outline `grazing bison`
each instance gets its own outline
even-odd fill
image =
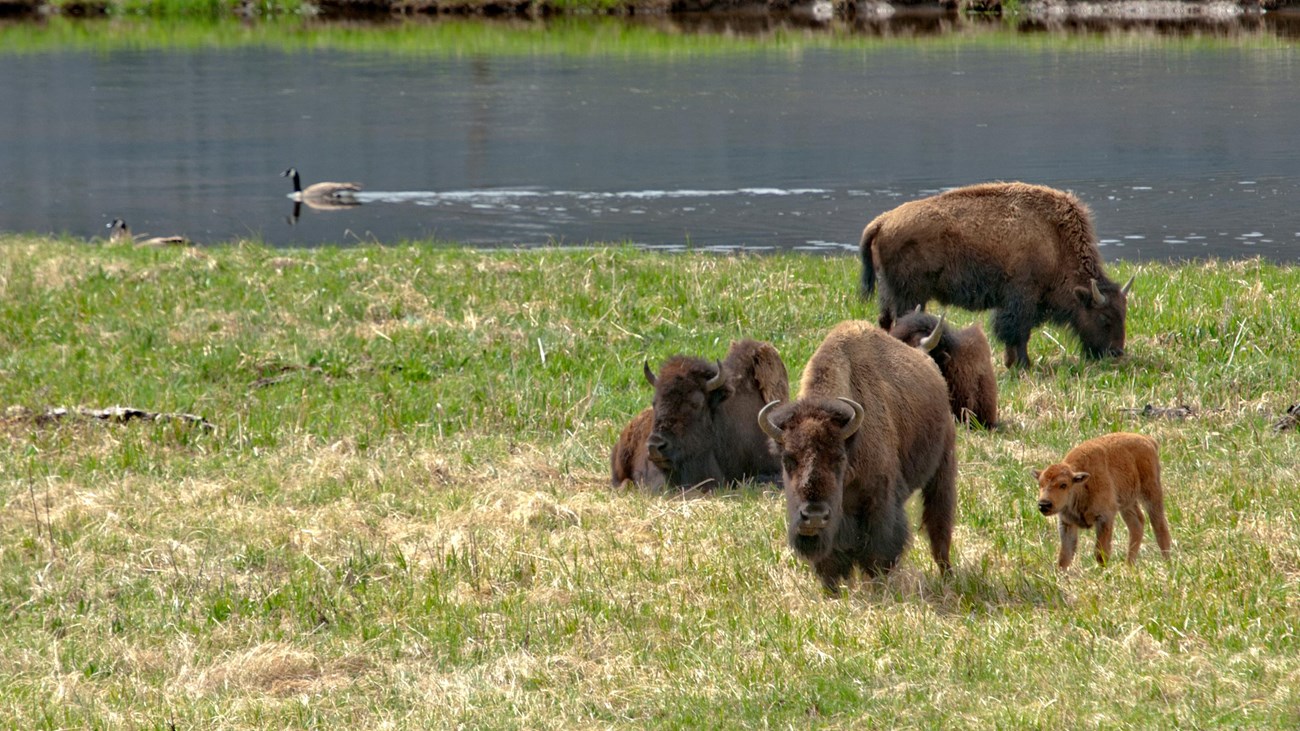
[[[904,503],[918,489],[923,497],[922,521],[930,543],[931,556],[942,572],[947,573],[955,511],[955,426],[946,403],[944,381],[930,358],[865,322],[840,323],[828,334],[805,368],[797,400],[788,404],[768,403],[759,414],[759,423],[779,447],[787,505],[788,541],[797,555],[810,562],[827,590],[834,594],[855,567],[872,577],[888,572],[899,561],[910,535]]]
[[[653,408],[647,407],[635,417],[623,430],[611,454],[612,484],[617,487],[629,482],[652,488],[662,487],[665,483],[665,478],[661,470],[650,461],[646,443],[652,431],[654,414]]]
[[[1038,508],[1044,516],[1057,515],[1061,545],[1058,558],[1058,567],[1065,570],[1070,564],[1076,551],[1079,529],[1097,528],[1095,557],[1103,565],[1109,554],[1116,513],[1123,517],[1129,536],[1128,562],[1133,563],[1138,556],[1143,534],[1143,516],[1138,504],[1145,507],[1161,551],[1166,558],[1170,554],[1171,538],[1164,511],[1159,459],[1156,442],[1148,436],[1130,433],[1113,433],[1083,442],[1070,451],[1062,462],[1033,473],[1039,484]]]
[[[899,206],[876,217],[865,227],[860,244],[863,295],[869,297],[879,284],[880,327],[890,330],[897,316],[931,300],[974,310],[995,309],[991,331],[1004,345],[1006,366],[1028,366],[1027,344],[1032,329],[1046,321],[1069,326],[1076,333],[1086,357],[1119,356],[1124,350],[1127,295],[1133,279],[1120,288],[1104,274],[1089,209],[1072,194],[1047,187],[1022,183],[989,183],[955,189]]]
[[[656,376],[646,364],[644,375],[654,388],[653,407],[639,414],[622,434],[612,456],[612,480],[616,485],[629,478],[640,483],[638,472],[647,479],[681,487],[703,486],[711,487],[748,478],[776,481],[780,467],[766,436],[757,424],[756,414],[766,402],[788,400],[789,388],[786,368],[775,348],[770,344],[749,339],[733,342],[725,359],[719,362],[677,355],[666,361]],[[644,452],[645,462],[638,461]]]
[[[917,310],[895,321],[890,334],[907,344],[927,352],[938,366],[947,384],[950,408],[954,416],[964,423],[975,422],[987,428],[995,427],[997,423],[997,385],[992,363],[990,346],[981,327],[977,324],[955,331],[946,326],[945,320]]]

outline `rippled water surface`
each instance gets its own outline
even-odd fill
[[[869,48],[637,57],[552,55],[409,58],[379,52],[231,50],[136,50],[47,52],[4,58],[0,74],[0,170],[0,230],[102,235],[110,219],[123,216],[138,233],[188,235],[203,243],[257,236],[277,246],[436,238],[487,246],[628,241],[651,247],[852,250],[866,221],[900,202],[958,185],[994,179],[1019,179],[1071,189],[1092,207],[1108,259],[1260,255],[1289,262],[1300,259],[1300,59],[1295,48],[1169,47],[975,46],[896,43]],[[360,205],[335,210],[293,209],[283,168],[301,169],[305,184],[324,179],[361,182]]]

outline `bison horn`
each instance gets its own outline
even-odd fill
[[[1128,294],[1135,279],[1136,275],[1132,275],[1126,284],[1121,288],[1120,292],[1126,295]]]
[[[1096,280],[1094,277],[1090,282],[1093,300],[1094,304],[1099,307],[1107,305],[1107,298],[1101,293]]]
[[[647,361],[643,363],[643,372],[645,378],[653,388],[656,384],[656,376],[650,368]]]
[[[847,404],[853,409],[854,415],[848,424],[843,429],[840,436],[841,440],[846,440],[855,433],[862,425],[865,415],[865,411],[862,405],[855,401],[844,397],[839,397],[839,400]]]
[[[943,334],[946,316],[944,312],[932,333],[921,340],[920,347],[924,352],[931,352],[938,345]]]
[[[719,360],[716,365],[718,369],[716,375],[712,376],[705,384],[704,388],[706,392],[711,392],[723,386],[724,382],[724,376],[722,366]]]
[[[782,430],[770,421],[769,414],[770,410],[781,402],[778,400],[773,400],[765,405],[760,411],[757,416],[758,424],[764,433],[780,444],[782,438]]]

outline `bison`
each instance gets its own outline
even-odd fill
[[[768,403],[758,415],[759,423],[779,448],[786,501],[788,542],[796,554],[811,563],[826,590],[834,595],[855,566],[871,578],[887,572],[897,564],[909,540],[909,526],[904,502],[918,489],[923,496],[922,522],[929,540],[931,556],[943,574],[948,571],[956,498],[955,424],[949,412],[943,379],[931,359],[866,322],[848,321],[833,328],[806,365],[797,399],[789,404]]]
[[[623,432],[611,455],[612,481],[616,486],[627,480],[684,487],[701,486],[711,487],[750,478],[776,482],[780,466],[755,416],[766,402],[788,400],[789,388],[786,368],[774,346],[768,343],[747,339],[733,342],[724,361],[712,362],[697,357],[675,356],[665,362],[656,376],[646,363],[643,375],[654,388],[653,406],[635,417]]]
[[[1104,274],[1089,209],[1072,194],[1044,186],[1013,182],[966,186],[901,205],[876,217],[865,227],[860,243],[862,296],[869,297],[879,287],[880,327],[890,330],[897,316],[931,300],[974,310],[994,309],[991,331],[1004,345],[1006,366],[1028,366],[1027,344],[1032,329],[1046,321],[1068,326],[1076,333],[1086,357],[1121,356],[1124,349],[1127,298],[1133,279],[1120,288]]]
[[[661,488],[665,483],[665,478],[662,471],[650,460],[646,443],[652,431],[654,415],[653,407],[647,407],[629,422],[620,435],[611,455],[612,484],[617,487],[629,482],[651,488]]]
[[[955,331],[947,327],[945,317],[938,318],[917,310],[895,321],[890,334],[907,344],[927,352],[938,366],[947,384],[950,408],[954,416],[964,423],[974,422],[986,428],[994,428],[997,423],[997,385],[992,363],[990,346],[982,328],[977,324]]]
[[[1076,551],[1079,529],[1097,528],[1095,559],[1103,566],[1109,556],[1116,513],[1123,517],[1129,536],[1128,562],[1133,563],[1138,556],[1143,534],[1143,516],[1138,504],[1145,507],[1162,554],[1168,558],[1172,538],[1165,518],[1157,443],[1149,437],[1132,433],[1112,433],[1083,442],[1068,452],[1063,461],[1033,473],[1039,485],[1038,509],[1045,516],[1058,515],[1058,530],[1061,542],[1057,566],[1063,570],[1069,566]]]

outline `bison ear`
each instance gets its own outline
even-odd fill
[[[1077,484],[1086,481],[1090,476],[1090,474],[1086,472],[1077,472],[1073,474],[1072,481]]]
[[[1090,307],[1093,303],[1093,298],[1090,288],[1079,286],[1074,287],[1074,294],[1081,305],[1085,307]]]
[[[1031,469],[1032,475],[1035,481],[1039,480],[1041,474],[1042,474],[1040,470],[1036,469]]]

